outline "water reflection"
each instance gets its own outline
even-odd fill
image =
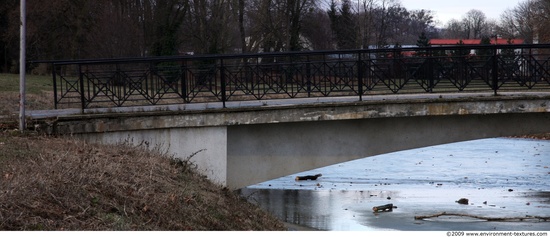
[[[286,222],[294,224],[307,226],[311,228],[322,230],[341,229],[349,229],[356,228],[351,225],[358,225],[354,222],[346,221],[351,218],[359,218],[357,214],[364,213],[372,213],[372,207],[365,200],[369,198],[382,200],[381,203],[389,197],[396,196],[396,192],[364,191],[348,191],[344,190],[336,191],[319,190],[315,191],[309,190],[291,190],[269,189],[247,189],[240,190],[242,196],[248,197],[248,200],[261,206],[266,210]]]
[[[483,222],[464,219],[451,219],[454,221],[423,221],[413,219],[417,215],[430,215],[442,212],[452,212],[495,217],[519,217],[529,215],[548,216],[550,206],[550,141],[543,141],[499,138],[465,142],[412,150],[372,157],[305,172],[262,183],[240,190],[241,194],[282,220],[286,222],[321,230],[550,230],[550,221],[513,223]],[[371,207],[393,203],[397,208],[393,212],[374,214]],[[321,173],[322,177],[315,181],[295,181],[294,176]],[[469,205],[461,205],[454,202],[460,198],[469,198]]]

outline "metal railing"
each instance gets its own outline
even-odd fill
[[[550,91],[550,45],[470,45],[464,46],[328,51],[192,56],[61,61],[49,61],[52,69],[55,108],[94,108],[187,103],[222,102],[224,107],[227,101],[261,100],[290,98],[356,96],[361,100],[365,96],[380,94],[416,93],[491,92],[496,94],[500,91]]]

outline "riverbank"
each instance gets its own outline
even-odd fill
[[[550,133],[545,133],[541,134],[526,135],[522,136],[515,136],[515,138],[520,138],[535,139],[546,140],[550,140]]]
[[[158,151],[149,151],[145,145],[136,148],[124,145],[102,145],[90,144],[71,138],[48,137],[30,133],[23,135],[13,130],[0,130],[0,218],[0,230],[132,230],[259,230],[287,230],[284,223],[229,190],[210,182],[194,170],[193,165],[183,160],[177,160]]]

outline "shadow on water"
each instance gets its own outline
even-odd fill
[[[371,204],[366,199],[372,198],[380,199],[377,203],[386,203],[384,200],[391,196],[396,196],[394,192],[366,191],[352,191],[342,190],[338,191],[324,190],[291,190],[269,189],[254,189],[246,188],[240,190],[240,194],[245,197],[251,202],[257,204],[283,221],[292,224],[299,225],[318,230],[351,229],[364,228],[352,221],[347,220],[360,217],[361,213],[372,213],[372,209]]]
[[[529,194],[532,197],[536,198],[540,200],[540,203],[549,204],[550,204],[550,191],[546,191],[548,192],[536,192]],[[548,207],[549,209],[549,214],[550,212],[550,206]]]
[[[248,197],[248,200],[265,208],[266,210],[285,222],[298,225],[306,226],[310,228],[326,230],[328,227],[328,217],[331,214],[325,209],[316,208],[316,206],[320,200],[313,192],[309,191],[304,192],[300,190],[288,190],[266,189],[241,189],[241,195]]]

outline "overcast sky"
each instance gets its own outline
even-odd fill
[[[507,9],[511,9],[517,6],[520,2],[524,2],[526,0],[401,0],[402,5],[409,10],[415,10],[426,9],[434,11],[435,18],[439,21],[438,26],[444,26],[449,20],[453,19],[460,20],[469,10],[476,9],[484,12],[487,18],[490,19],[499,20],[502,13]]]

